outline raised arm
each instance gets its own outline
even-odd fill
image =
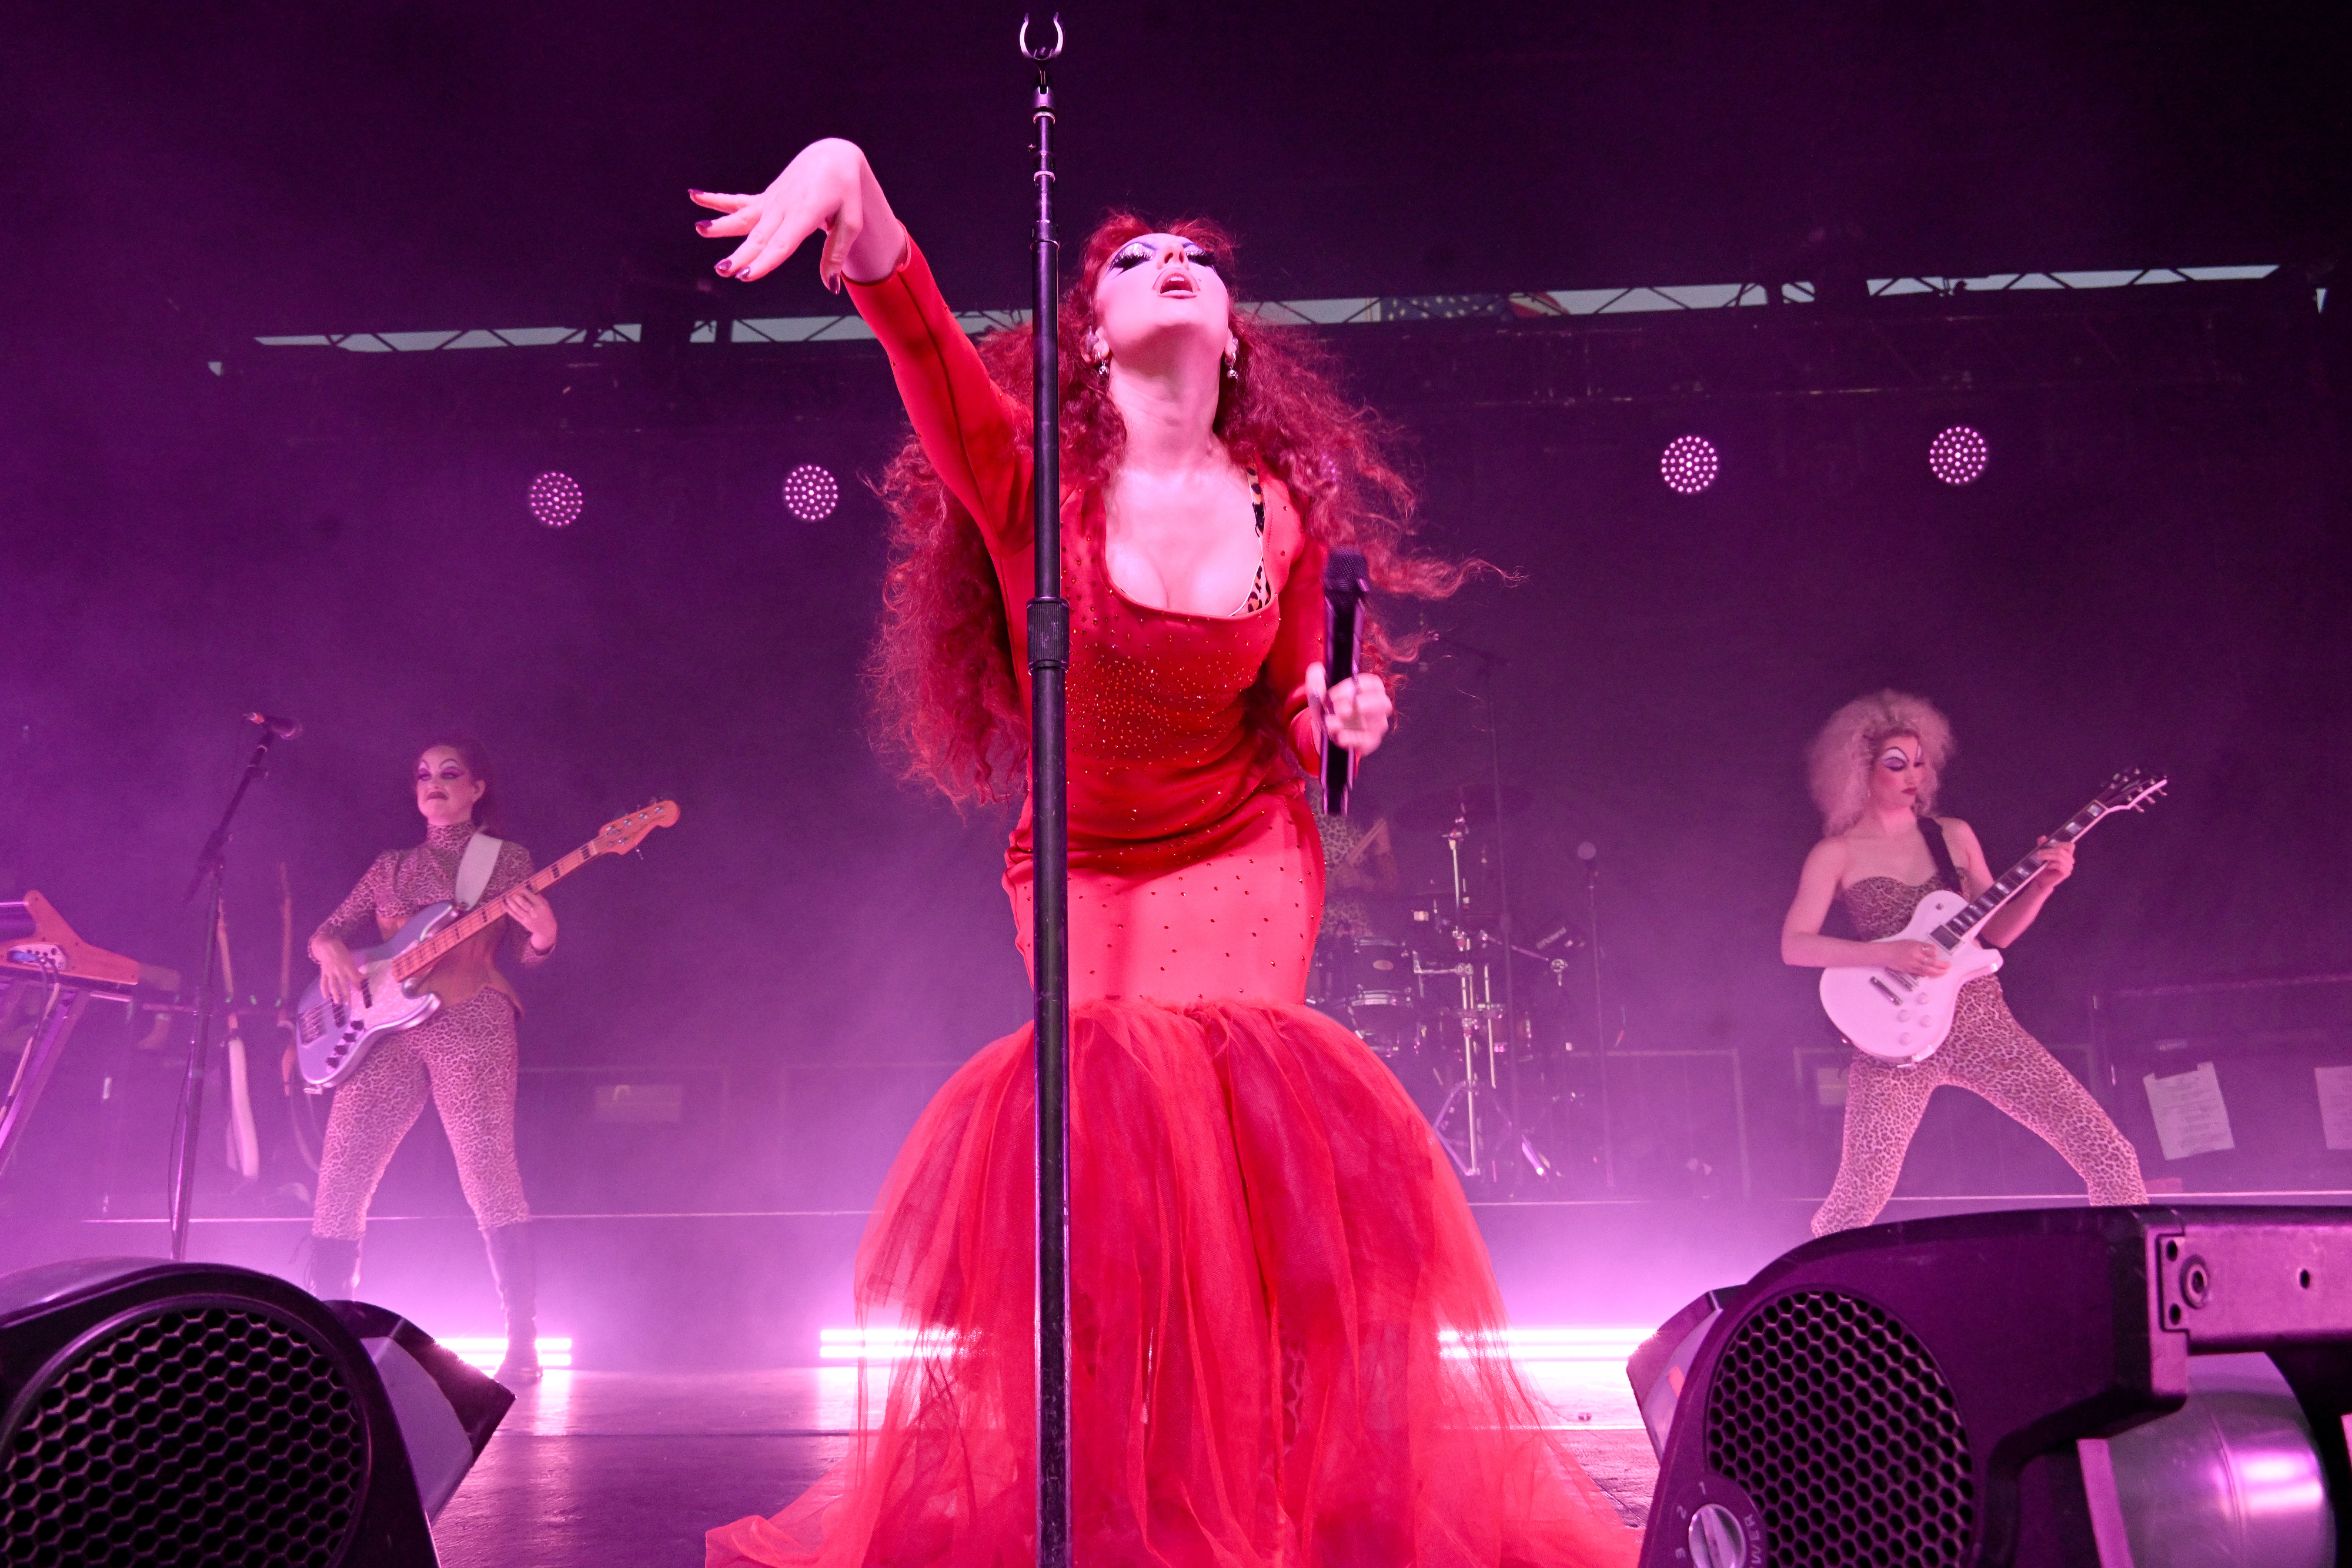
[[[2056,885],[2069,877],[2074,870],[2075,845],[2052,844],[2045,839],[2040,842],[2035,854],[2043,867],[2003,908],[1985,922],[1978,934],[1979,943],[1991,947],[2007,947],[2032,924]],[[1955,818],[1943,820],[1971,897],[1979,894],[1995,881],[1977,836],[1968,823]]]
[[[1019,549],[1029,538],[1029,473],[1017,410],[985,371],[978,351],[942,298],[924,257],[890,209],[861,150],[846,141],[828,138],[805,147],[766,190],[756,196],[692,192],[694,201],[727,214],[698,225],[698,233],[716,237],[743,235],[742,244],[716,267],[719,274],[749,281],[770,273],[819,229],[827,235],[818,265],[828,287],[848,283],[850,298],[887,351],[901,395],[926,454],[949,490],[979,524],[992,548]]]
[[[512,939],[521,964],[528,968],[544,963],[558,939],[558,921],[545,895],[525,888],[516,893],[508,904],[510,922],[520,934]],[[512,889],[530,876],[535,868],[530,851],[512,841],[504,841],[483,896],[485,902]]]

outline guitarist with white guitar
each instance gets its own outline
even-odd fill
[[[1939,772],[1954,750],[1949,722],[1927,701],[1885,690],[1845,706],[1826,725],[1809,751],[1812,794],[1824,817],[1824,837],[1808,855],[1780,936],[1784,963],[1825,968],[1824,1002],[1856,1050],[1849,1071],[1842,1159],[1831,1194],[1811,1222],[1815,1236],[1872,1224],[1894,1191],[1908,1145],[1933,1091],[1948,1084],[1971,1090],[2044,1139],[2085,1179],[2094,1206],[2139,1205],[2147,1199],[2136,1151],[2088,1091],[2011,1015],[1992,971],[2003,948],[2031,925],[2052,892],[2073,873],[2075,839],[2104,814],[2136,808],[2162,786],[2137,780],[2112,788],[1998,881],[1967,823],[1931,815]],[[1832,899],[1842,900],[1862,941],[1822,934]]]

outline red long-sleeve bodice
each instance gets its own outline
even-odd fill
[[[1068,486],[1062,499],[1064,593],[1072,607],[1072,644],[1068,690],[1069,807],[1073,865],[1138,876],[1190,865],[1227,847],[1253,796],[1298,794],[1300,771],[1316,764],[1304,723],[1306,667],[1320,657],[1322,547],[1307,536],[1286,486],[1265,476],[1265,567],[1276,601],[1255,613],[1233,618],[1188,614],[1139,604],[1119,592],[1107,570],[1103,506],[1097,492]],[[1034,589],[1033,468],[1024,413],[987,374],[978,352],[947,307],[919,251],[909,242],[906,261],[884,281],[850,287],[856,305],[887,349],[900,392],[927,455],[985,538],[1012,627],[1020,628]],[[1012,846],[1016,862],[1028,855],[1031,826],[1025,810]],[[1012,664],[1025,704],[1030,684],[1024,657]]]

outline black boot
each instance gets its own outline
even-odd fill
[[[322,1301],[356,1299],[362,1241],[331,1239],[311,1235],[307,1286],[310,1293]]]
[[[542,1376],[536,1353],[536,1262],[530,1225],[527,1220],[482,1231],[506,1319],[509,1346],[494,1378],[511,1388],[536,1383]]]

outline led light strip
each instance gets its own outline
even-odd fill
[[[488,1373],[495,1371],[504,1358],[508,1342],[504,1336],[452,1336],[440,1338],[436,1342],[469,1365]],[[539,1336],[534,1342],[541,1367],[551,1370],[570,1369],[572,1365],[573,1340],[569,1337]]]
[[[943,1354],[954,1344],[954,1336],[941,1332],[896,1327],[826,1328],[819,1332],[819,1356],[822,1361],[888,1362],[921,1355]]]
[[[1502,1355],[1522,1365],[1564,1363],[1622,1364],[1651,1333],[1647,1327],[1623,1325],[1533,1325],[1507,1328],[1496,1333],[1465,1336],[1453,1330],[1440,1331],[1441,1355],[1447,1360],[1473,1360]],[[952,1345],[952,1336],[905,1327],[834,1327],[819,1331],[819,1358],[824,1361],[890,1362],[919,1355],[940,1354]]]

